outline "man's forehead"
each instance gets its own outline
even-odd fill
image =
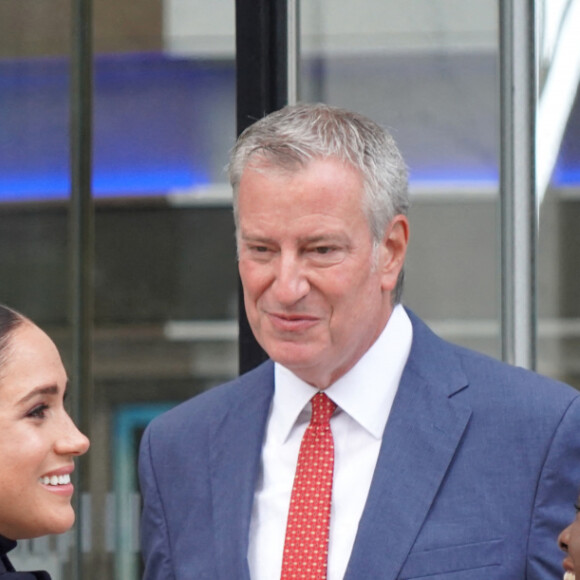
[[[251,155],[245,167],[244,172],[249,171],[253,171],[265,174],[271,173],[282,174],[293,174],[305,169],[312,163],[313,159],[301,159],[294,155],[282,155],[278,153],[268,152],[264,150],[259,150]]]

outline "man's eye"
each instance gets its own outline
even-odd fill
[[[40,404],[32,409],[30,412],[28,412],[26,416],[31,418],[44,419],[46,416],[46,411],[48,410],[49,406],[45,404]]]
[[[316,255],[323,256],[336,257],[340,252],[341,248],[336,246],[317,246],[314,248],[314,252]]]
[[[264,245],[252,245],[248,244],[245,251],[248,258],[256,260],[269,260],[273,254],[274,250],[270,246]]]

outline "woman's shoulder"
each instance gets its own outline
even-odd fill
[[[46,571],[19,572],[15,571],[11,563],[6,554],[17,546],[16,542],[0,535],[0,580],[51,580],[50,576]]]
[[[0,572],[0,579],[3,580],[51,580],[50,575],[46,572],[42,571],[30,572],[14,572],[9,571],[5,572]]]
[[[0,580],[52,580],[48,572],[42,571],[18,572],[13,569],[8,559],[4,556],[0,565]]]

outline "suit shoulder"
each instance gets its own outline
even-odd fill
[[[537,392],[541,394],[549,393],[550,397],[561,397],[569,401],[580,396],[579,392],[568,384],[553,378],[548,377],[537,372],[503,362],[487,355],[459,346],[454,347],[464,369],[469,377],[478,379],[495,385],[499,388],[522,389],[529,396]]]
[[[461,347],[456,346],[455,350],[470,386],[456,396],[470,404],[479,417],[486,416],[493,421],[498,421],[500,417],[508,418],[514,432],[518,429],[525,433],[532,425],[532,431],[537,435],[542,432],[553,433],[565,418],[576,423],[580,420],[580,392],[567,384],[526,369],[508,364],[483,354]]]
[[[228,382],[211,388],[179,404],[152,420],[146,429],[155,431],[160,430],[166,433],[174,432],[183,434],[183,429],[190,429],[218,420],[224,413],[240,404],[245,400],[267,396],[273,389],[273,365],[272,361],[267,361],[258,367]]]
[[[444,385],[451,383],[456,386],[453,391],[466,398],[475,400],[502,401],[505,405],[512,401],[516,404],[555,409],[561,413],[576,399],[580,398],[580,393],[572,387],[562,382],[523,368],[511,365],[484,354],[449,342],[437,336],[417,317],[411,313],[410,315],[413,325],[413,344],[410,361],[413,370],[429,381]]]

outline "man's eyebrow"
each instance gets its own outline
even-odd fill
[[[264,236],[257,234],[253,234],[245,232],[241,232],[241,234],[240,234],[243,239],[269,239],[265,236]]]
[[[304,243],[313,243],[330,241],[339,240],[341,235],[332,233],[327,233],[323,234],[319,234],[302,237],[301,240]]]
[[[271,237],[261,235],[257,234],[250,234],[242,232],[240,236],[241,241],[259,243],[270,243],[273,241]]]
[[[18,404],[22,404],[27,402],[35,397],[39,395],[57,395],[59,390],[57,385],[50,385],[48,386],[40,386],[33,389],[18,401]]]

